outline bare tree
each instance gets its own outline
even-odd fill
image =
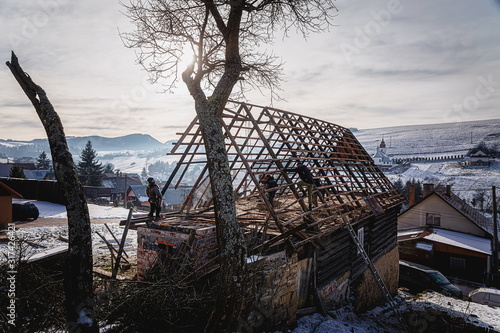
[[[332,0],[234,0],[230,1],[198,0],[177,1],[159,0],[132,0],[129,5],[124,5],[128,16],[136,26],[134,32],[121,34],[128,47],[139,49],[137,61],[149,71],[153,82],[163,79],[168,91],[182,78],[193,98],[205,145],[215,210],[219,252],[220,257],[219,290],[216,308],[207,326],[208,331],[221,331],[234,330],[241,308],[244,292],[244,279],[246,264],[246,246],[236,218],[233,189],[221,122],[223,109],[231,95],[242,96],[249,89],[270,89],[272,98],[280,97],[275,93],[279,86],[282,67],[275,55],[264,52],[264,45],[272,44],[277,31],[283,32],[284,38],[293,29],[306,36],[312,32],[322,32],[331,26],[335,8]],[[193,61],[186,69],[178,67],[188,51],[193,54]]]
[[[33,82],[29,75],[23,71],[14,52],[12,52],[11,62],[7,62],[7,65],[33,105],[46,131],[51,150],[54,170],[56,178],[68,202],[66,206],[68,219],[69,247],[69,253],[66,264],[65,281],[65,287],[68,329],[71,332],[98,332],[98,325],[95,319],[94,312],[92,261],[92,245],[89,213],[82,186],[79,181],[73,159],[69,150],[61,121],[49,100],[44,90]]]

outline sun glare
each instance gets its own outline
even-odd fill
[[[187,46],[186,45],[183,49],[182,53],[183,53],[179,60],[179,61],[178,65],[180,70],[183,71],[189,66],[192,65],[195,60],[194,59],[194,55],[192,50]]]

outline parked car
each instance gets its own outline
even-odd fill
[[[469,297],[471,301],[478,303],[483,304],[494,306],[500,306],[500,290],[492,288],[487,288],[483,287],[474,290],[469,293]]]
[[[16,203],[12,203],[12,215],[13,221],[26,221],[31,219],[36,220],[39,216],[39,211],[36,205],[30,202],[20,202]]]
[[[104,197],[99,197],[95,199],[95,201],[97,204],[108,205],[110,204],[110,200],[108,198]]]
[[[456,297],[461,299],[463,298],[463,294],[460,288],[450,282],[441,272],[429,267],[408,261],[400,260],[399,263],[399,282],[400,286],[407,287],[412,293],[420,292],[428,289],[436,291],[448,296]]]

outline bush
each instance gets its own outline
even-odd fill
[[[108,332],[172,332],[202,332],[209,317],[214,304],[214,289],[205,283],[199,284],[182,281],[180,276],[171,275],[159,281],[127,281],[105,282],[97,296],[97,317],[105,319],[107,325],[113,327]]]

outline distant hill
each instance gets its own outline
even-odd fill
[[[465,155],[469,149],[477,146],[482,140],[489,146],[500,145],[500,119],[450,123],[423,125],[404,126],[359,130],[353,133],[367,151],[368,153],[373,154],[383,138],[385,142],[388,154],[395,157],[408,157],[424,155]]]
[[[163,143],[146,134],[132,134],[124,136],[111,138],[99,136],[67,137],[68,146],[73,155],[79,155],[89,140],[92,142],[92,147],[97,151],[123,151],[127,150],[132,151],[153,151],[170,149],[172,147],[171,142]],[[50,150],[47,139],[37,139],[29,141],[24,141],[4,140],[0,139],[0,153],[10,157],[37,157],[43,151],[49,152]]]
[[[354,134],[369,154],[373,154],[383,138],[386,142],[388,154],[394,157],[409,157],[427,155],[465,155],[469,149],[477,146],[482,140],[489,146],[495,145],[500,146],[500,119],[424,125],[415,125],[368,129],[353,129]],[[71,153],[75,156],[79,156],[86,143],[90,140],[94,149],[98,152],[101,158],[106,154],[115,152],[120,153],[127,151],[140,153],[149,158],[156,156],[163,156],[172,148],[172,144],[175,140],[162,143],[147,134],[132,134],[124,136],[111,138],[99,136],[71,137],[67,138]],[[49,147],[47,139],[38,139],[30,141],[24,141],[4,140],[0,139],[0,157],[8,156],[12,158],[27,157],[36,157],[43,151],[49,152]]]

